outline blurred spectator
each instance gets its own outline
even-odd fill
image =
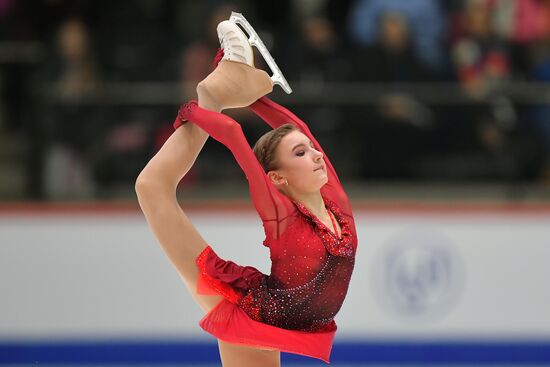
[[[55,64],[53,73],[55,90],[52,96],[54,101],[60,103],[55,111],[55,126],[49,132],[52,136],[52,143],[45,159],[46,174],[45,183],[47,196],[53,198],[87,197],[93,195],[93,185],[88,153],[91,146],[99,134],[100,128],[94,118],[97,114],[89,104],[89,100],[98,92],[99,78],[88,28],[80,18],[69,18],[60,24],[55,41],[56,45]]]
[[[454,153],[463,154],[476,154],[476,158],[470,159],[475,163],[463,168],[460,174],[472,178],[485,178],[494,177],[497,173],[489,169],[490,165],[488,159],[492,160],[505,157],[498,152],[504,152],[506,134],[495,122],[490,99],[500,94],[500,87],[511,78],[511,62],[508,48],[504,42],[496,36],[492,26],[491,19],[490,4],[485,1],[472,1],[468,0],[463,8],[459,18],[460,30],[451,50],[457,79],[464,92],[471,98],[477,102],[469,105],[461,111],[462,117],[457,134],[449,134],[457,141],[450,144],[458,150]]]
[[[306,18],[299,22],[300,30],[299,36],[294,38],[290,43],[288,55],[284,62],[286,66],[284,73],[289,80],[294,83],[294,87],[316,93],[323,90],[326,83],[348,82],[356,77],[352,72],[352,67],[349,55],[334,31],[333,25],[326,17],[318,15]],[[329,105],[316,105],[290,107],[300,118],[307,122],[326,151],[336,160],[336,164],[345,172],[350,166],[349,162],[353,162],[353,148],[348,144],[344,131],[353,134],[350,129],[346,129],[346,112],[342,109],[337,109]],[[341,139],[333,139],[338,135]],[[336,154],[330,154],[335,151],[339,152]]]
[[[466,7],[480,10],[487,18],[486,23],[493,36],[501,41],[508,49],[510,65],[516,76],[528,77],[528,47],[534,42],[544,37],[550,30],[550,1],[546,0],[465,0]],[[450,15],[451,31],[453,39],[465,37],[468,19],[461,13]]]
[[[539,39],[547,30],[549,26],[548,10],[546,8],[548,1],[532,0],[502,0],[498,1],[490,0],[483,0],[487,5],[492,16],[492,23],[495,33],[502,38],[521,43],[527,43]]]
[[[362,122],[355,131],[363,142],[357,141],[357,146],[361,147],[362,164],[360,169],[362,177],[375,178],[407,178],[416,177],[415,164],[426,152],[432,125],[432,112],[411,95],[396,90],[380,94],[372,112],[367,118],[364,112],[359,113],[353,118]],[[408,19],[404,14],[392,11],[385,11],[378,18],[376,43],[368,47],[356,48],[354,60],[354,75],[357,80],[380,83],[396,83],[421,82],[427,79],[429,75],[417,57],[411,41]]]
[[[231,11],[242,12],[252,23],[297,93],[287,96],[274,87],[274,96],[308,123],[343,175],[375,178],[535,179],[541,176],[544,159],[550,163],[550,106],[526,100],[526,107],[512,97],[524,94],[510,80],[550,81],[550,0],[306,0],[267,2],[210,0],[201,2],[171,0],[105,2],[59,0],[42,2],[0,1],[0,36],[4,42],[0,50],[0,137],[14,141],[20,132],[34,162],[24,162],[30,174],[27,182],[39,182],[44,162],[46,193],[49,198],[79,198],[98,195],[131,181],[145,162],[173,132],[171,124],[177,110],[173,97],[156,96],[144,107],[142,98],[130,91],[121,98],[118,92],[131,83],[159,83],[169,91],[176,82],[180,90],[176,100],[184,101],[196,97],[195,85],[212,71],[212,60],[219,45],[216,32],[217,23],[230,17]],[[201,182],[213,177],[232,180],[241,176],[228,150],[210,138],[204,152],[185,183]],[[378,88],[373,98],[363,105],[356,102],[364,98],[358,94],[337,97],[340,104],[324,103],[329,83],[345,84],[357,82]],[[427,81],[437,81],[450,76],[457,81],[465,99],[454,100],[452,96],[437,96],[429,108],[422,102],[435,96],[429,85],[414,86]],[[241,123],[251,143],[268,128],[245,109],[225,111]],[[255,50],[255,66],[268,70],[259,53]],[[404,83],[425,93],[409,94],[401,90]],[[40,85],[49,86],[42,96]],[[106,91],[111,82],[121,83]],[[23,154],[21,160],[33,161]]]
[[[293,8],[295,13],[301,18],[305,19],[317,16],[322,14],[324,9],[327,5],[328,0],[295,0],[290,3]]]
[[[401,13],[390,11],[380,14],[377,24],[376,40],[370,47],[358,47],[354,53],[354,77],[360,80],[376,82],[407,82],[424,81],[429,75],[422,65],[417,56],[416,51],[412,45],[409,25],[406,17]]]
[[[305,19],[319,16],[327,18],[338,35],[346,33],[346,18],[349,13],[351,5],[356,1],[354,0],[295,0],[290,2],[294,12],[298,19]]]
[[[514,78],[513,65],[510,48],[511,44],[507,42],[495,32],[493,7],[495,2],[480,0],[470,1],[466,3],[461,17],[462,33],[452,47],[452,55],[458,80],[465,93],[476,102],[463,109],[463,118],[460,135],[468,142],[464,145],[472,155],[472,164],[462,171],[462,177],[481,179],[520,179],[536,177],[540,160],[540,154],[536,144],[525,144],[533,137],[518,120],[518,110],[505,94],[503,87]]]
[[[68,99],[77,100],[91,95],[98,90],[98,75],[93,53],[91,47],[87,26],[79,19],[73,18],[64,22],[60,27],[57,38],[57,42],[60,64],[56,82],[57,86],[57,91],[62,99]]]
[[[462,14],[462,19],[464,30],[463,35],[456,40],[452,48],[452,54],[456,72],[459,81],[466,93],[475,98],[482,98],[489,94],[492,90],[499,87],[500,83],[510,79],[511,75],[511,64],[509,52],[506,44],[495,35],[491,26],[490,17],[490,10],[487,4],[481,1],[469,1]]]
[[[445,18],[440,10],[437,0],[357,0],[351,11],[349,21],[349,29],[353,40],[361,45],[373,45],[377,40],[379,17],[388,12],[395,12],[403,14],[407,19],[410,26],[414,49],[426,66],[437,70],[443,67],[442,43]]]
[[[299,36],[294,38],[290,43],[289,50],[285,63],[287,66],[285,69],[285,74],[289,80],[313,83],[322,84],[326,82],[346,81],[357,76],[351,74],[351,64],[349,56],[334,31],[332,24],[327,18],[320,16],[306,18],[300,22],[300,31]]]

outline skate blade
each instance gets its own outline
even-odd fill
[[[248,41],[251,46],[255,46],[260,52],[262,56],[270,68],[273,74],[271,78],[274,84],[280,85],[284,91],[288,94],[292,93],[292,89],[279,68],[268,50],[254,29],[241,13],[232,12],[229,20],[238,24],[240,24],[249,35]]]

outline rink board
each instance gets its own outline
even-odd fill
[[[332,357],[335,362],[362,363],[513,363],[550,363],[550,210],[503,210],[479,207],[457,210],[449,205],[430,210],[361,208],[355,211],[359,240],[356,266],[346,301],[337,317],[338,329]],[[151,234],[141,213],[133,210],[120,211],[103,210],[0,211],[0,363],[24,363],[26,358],[55,363],[55,358],[67,359],[74,363],[91,363],[97,358],[104,363],[132,363],[149,358],[155,363],[208,362],[208,358],[217,358],[213,338],[204,334],[197,325],[202,315],[193,303],[179,277]],[[269,272],[269,251],[262,244],[262,225],[253,211],[218,209],[189,210],[189,216],[206,240],[222,257]]]

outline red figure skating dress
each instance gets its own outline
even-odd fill
[[[192,121],[230,149],[247,178],[253,203],[262,220],[266,237],[263,244],[269,248],[272,262],[271,275],[266,275],[251,266],[241,266],[218,257],[211,247],[207,247],[195,260],[201,272],[197,288],[198,294],[221,294],[225,298],[200,321],[200,327],[220,339],[229,342],[305,355],[329,362],[333,338],[337,328],[334,317],[341,307],[347,292],[353,268],[357,243],[356,230],[349,202],[333,167],[323,152],[329,181],[320,189],[325,205],[341,226],[340,238],[305,207],[279,192],[266,175],[249,145],[238,123],[226,115],[200,108],[193,100],[181,107],[174,127],[180,126],[183,121]],[[306,124],[288,110],[267,98],[263,97],[250,106],[252,110],[274,128],[291,122],[311,140],[317,150],[322,151]]]

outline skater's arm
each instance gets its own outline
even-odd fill
[[[254,154],[243,133],[241,126],[233,119],[223,114],[207,110],[195,105],[188,109],[186,119],[202,128],[207,133],[230,149],[237,162],[245,174],[248,181],[251,197],[254,205],[264,224],[266,234],[276,238],[281,234],[282,230],[279,226],[280,222],[287,217],[288,213],[292,210],[292,205],[288,198],[281,194],[270,181]]]
[[[282,106],[274,102],[270,99],[265,96],[260,98],[255,102],[249,106],[254,113],[260,117],[274,129],[279,127],[287,123],[292,123],[295,125],[290,116],[291,115],[295,117],[292,113]]]
[[[327,166],[328,182],[323,188],[323,192],[331,199],[337,202],[343,210],[349,212],[349,201],[336,172],[330,161],[320,145],[311,132],[307,124],[286,108],[276,103],[264,96],[250,106],[251,110],[269,124],[274,129],[287,123],[290,123],[300,129],[313,143],[317,150],[323,152],[323,158]]]

